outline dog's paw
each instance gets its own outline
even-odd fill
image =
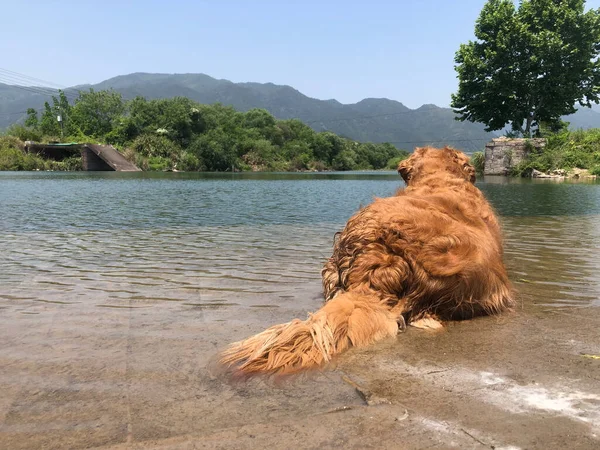
[[[441,331],[444,327],[442,322],[435,318],[429,316],[410,322],[409,325],[416,328],[428,330],[433,331]]]

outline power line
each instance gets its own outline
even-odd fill
[[[0,74],[0,82],[4,83],[11,87],[15,88],[31,93],[47,97],[50,97],[59,95],[59,91],[54,89],[34,86],[26,86],[15,84],[11,84],[15,81],[3,79]],[[68,100],[73,101],[77,99],[77,96],[73,95],[72,93],[63,91],[64,95]]]
[[[40,95],[44,96],[48,96],[57,95],[59,91],[50,91],[28,86],[17,85],[13,84],[9,84],[9,86],[31,93]],[[0,78],[0,82],[6,82]]]
[[[0,68],[0,72],[4,72],[8,75],[10,76],[14,76],[18,77],[22,79],[27,79],[37,83],[43,83],[43,84],[56,86],[57,89],[62,89],[66,88],[66,86],[43,80],[23,74],[6,69],[2,68]]]
[[[55,92],[58,88],[33,84],[31,81],[21,77],[8,74],[1,72],[0,68],[0,81],[14,85],[46,92],[51,92],[49,91]]]
[[[6,69],[0,67],[0,81],[14,87],[37,94],[46,96],[57,95],[59,89],[63,91],[64,94],[69,100],[74,101],[78,96],[73,91],[77,92],[78,95],[81,91],[74,88],[68,88],[62,85],[50,82]],[[41,83],[49,86],[38,85],[35,83]]]

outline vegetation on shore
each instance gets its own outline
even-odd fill
[[[600,129],[570,131],[565,127],[559,132],[543,134],[547,141],[547,145],[541,149],[531,146],[528,152],[528,157],[512,168],[511,176],[531,176],[533,169],[543,173],[550,173],[556,171],[563,171],[568,173],[576,169],[582,169],[588,171],[590,175],[600,176]],[[484,173],[485,157],[484,152],[476,152],[471,155],[471,162],[479,174]]]
[[[219,171],[274,171],[395,169],[399,161],[408,156],[408,152],[398,149],[390,143],[362,143],[341,137],[329,132],[316,132],[299,120],[278,120],[265,110],[256,108],[244,113],[219,104],[203,105],[182,97],[168,99],[150,100],[140,97],[125,102],[119,93],[112,91],[90,91],[80,93],[72,104],[63,92],[53,99],[52,106],[47,102],[42,112],[30,108],[24,125],[13,125],[0,140],[0,170],[75,170],[79,167],[72,161],[50,161],[23,152],[23,142],[29,140],[40,142],[99,142],[113,145],[143,170]],[[63,123],[56,121],[59,114]]]
[[[512,174],[516,176],[530,176],[534,169],[544,173],[548,173],[557,170],[563,170],[568,172],[574,169],[587,169],[591,175],[600,175],[600,129],[569,131],[565,129],[559,132],[546,135],[548,141],[546,147],[539,151],[532,147],[528,154],[528,158],[513,168]]]

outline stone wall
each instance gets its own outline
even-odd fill
[[[485,160],[484,175],[506,175],[510,173],[511,169],[520,163],[527,156],[529,149],[534,148],[539,149],[544,148],[547,142],[546,139],[540,138],[529,139],[521,138],[512,138],[500,137],[493,140],[487,144],[485,148]]]

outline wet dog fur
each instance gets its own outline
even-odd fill
[[[514,302],[512,290],[503,261],[503,247],[500,227],[492,208],[475,184],[475,171],[466,155],[451,148],[438,149],[427,147],[416,149],[409,158],[400,163],[398,171],[407,185],[390,198],[379,198],[356,213],[336,236],[332,255],[325,264],[321,274],[325,299],[325,305],[306,320],[296,320],[272,327],[248,339],[232,344],[221,354],[220,362],[238,375],[249,376],[260,374],[290,374],[323,364],[350,347],[363,347],[381,339],[396,335],[405,324],[434,329],[441,328],[444,321],[469,319],[477,316],[500,313],[511,308]]]

